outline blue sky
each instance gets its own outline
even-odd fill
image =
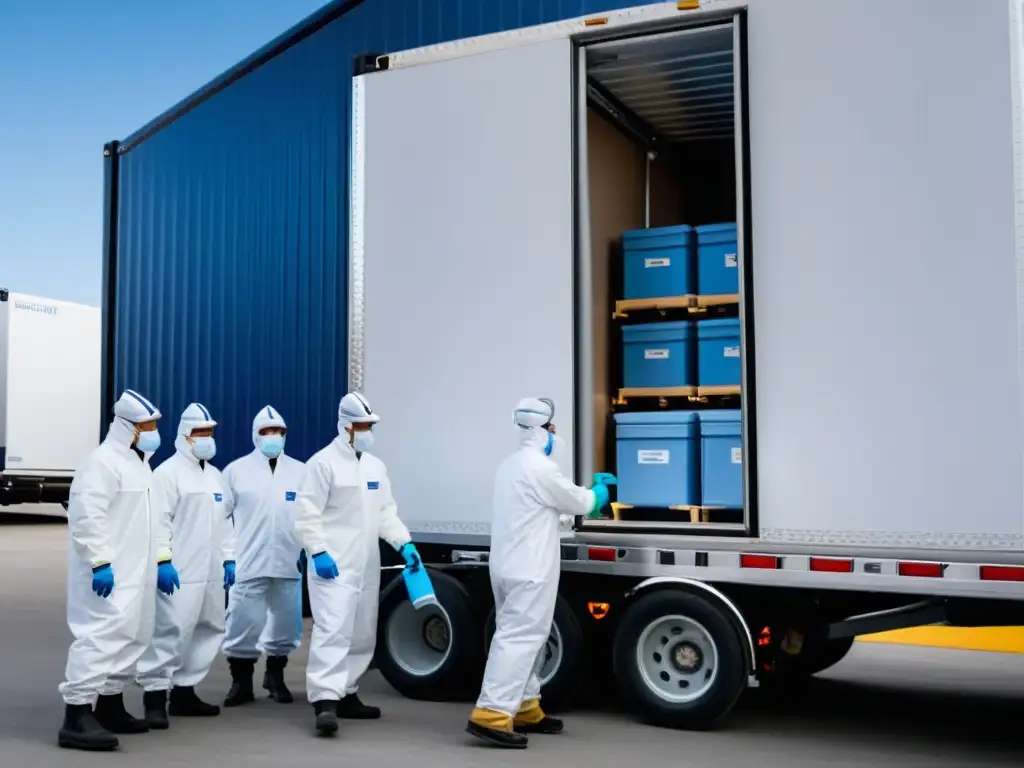
[[[100,303],[102,219],[102,146],[107,140],[123,138],[324,4],[326,0],[195,0],[115,2],[92,0],[0,0],[0,286],[14,291],[96,305]]]

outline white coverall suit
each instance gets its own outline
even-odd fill
[[[152,473],[148,460],[132,449],[136,423],[159,419],[161,413],[146,399],[129,390],[121,396],[114,408],[115,417],[102,444],[95,449],[76,472],[70,490],[68,520],[70,540],[67,591],[67,622],[74,639],[69,649],[64,682],[58,687],[66,705],[94,704],[98,695],[118,695],[134,675],[135,665],[147,647],[153,634],[158,561],[170,559],[169,535],[159,501],[151,492]],[[93,568],[109,562],[115,576],[115,587],[108,598],[101,597],[92,591]]]
[[[495,604],[496,630],[492,640],[477,708],[514,717],[524,703],[539,699],[541,687],[538,672],[543,659],[542,652],[551,630],[558,591],[560,557],[559,514],[586,515],[595,507],[595,492],[576,485],[562,474],[556,463],[543,452],[549,434],[538,425],[522,429],[519,450],[502,463],[496,473],[489,565],[489,570]]]
[[[257,448],[250,454],[231,463],[222,475],[233,500],[234,524],[233,529],[236,558],[236,581],[230,592],[224,653],[228,658],[258,659],[261,652],[274,656],[286,656],[300,646],[297,630],[301,609],[301,573],[296,569],[302,547],[295,529],[295,520],[299,489],[305,473],[305,465],[281,452],[271,470],[271,462],[259,449],[259,431],[268,427],[287,428],[284,419],[269,406],[260,411],[253,423],[253,441]]]
[[[375,649],[380,576],[379,537],[398,550],[410,540],[410,534],[398,516],[385,464],[365,451],[359,458],[349,443],[343,414],[339,414],[339,437],[309,460],[300,495],[300,506],[296,525],[308,558],[325,551],[335,560],[340,576],[330,581],[320,578],[311,565],[307,570],[310,601],[314,619],[307,666],[307,694],[310,702],[337,701],[357,691],[359,680],[368,668]]]
[[[186,439],[194,429],[216,426],[208,413],[193,413],[200,406],[193,404],[183,413],[175,443],[176,453],[154,470],[154,486],[163,497],[169,516],[171,539],[180,580],[180,589],[170,596],[161,593],[156,596],[156,626],[152,642],[139,663],[137,680],[145,691],[163,691],[175,687],[194,687],[206,677],[220,649],[224,633],[225,602],[223,566],[225,561],[233,560],[230,513],[232,505],[220,471],[207,462],[200,463]]]

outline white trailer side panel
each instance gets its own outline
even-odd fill
[[[903,546],[1021,548],[1023,534],[1019,258],[1015,230],[1013,89],[1021,87],[1011,66],[1010,4],[1004,0],[864,0],[848,3],[814,0],[758,0],[751,4],[748,27],[758,465],[761,536],[773,540]]]
[[[70,476],[85,457],[98,443],[100,399],[100,311],[93,307],[11,293],[8,301],[7,366],[6,389],[5,474],[55,477]]]
[[[707,13],[746,8],[751,196],[747,245],[754,272],[758,520],[761,537],[777,542],[882,547],[1024,549],[1024,331],[1022,254],[1017,212],[1021,207],[1019,136],[1019,0],[859,0],[706,0],[699,11],[676,12],[675,3],[608,14],[600,33],[653,19],[700,20]],[[366,188],[366,327],[353,323],[353,346],[366,342],[367,392],[403,424],[381,430],[381,447],[402,493],[436,525],[483,520],[484,491],[505,441],[506,402],[530,391],[565,400],[572,332],[552,303],[571,308],[571,277],[571,217],[564,189],[551,173],[569,126],[560,117],[571,102],[568,58],[489,81],[491,62],[533,57],[521,52],[592,32],[582,19],[406,52],[391,58],[393,70],[363,79],[394,90],[389,128],[376,127],[369,97],[364,147]],[[543,293],[515,282],[538,269]],[[565,215],[565,235],[543,239],[538,234],[560,231],[551,214]],[[401,76],[430,86],[398,90]],[[363,284],[354,280],[353,307],[361,307]],[[578,395],[591,396],[585,374]]]
[[[489,529],[495,468],[518,445],[512,414],[516,402],[525,396],[552,397],[556,403],[558,430],[569,446],[573,445],[573,167],[571,54],[569,40],[562,39],[470,57],[357,77],[354,92],[353,287],[366,283],[364,297],[353,297],[352,385],[363,389],[382,419],[374,452],[388,464],[401,514],[414,532],[486,533]],[[572,472],[571,450],[562,457],[565,471]],[[365,351],[360,355],[359,330],[364,329]]]

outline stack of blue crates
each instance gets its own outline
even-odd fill
[[[616,413],[618,500],[639,507],[698,506],[733,509],[743,507],[742,423],[740,410],[722,410]],[[689,295],[718,296],[739,293],[738,236],[735,222],[696,227],[678,226],[631,231],[623,235],[625,299],[647,299]],[[733,387],[741,385],[740,322],[736,317],[698,321],[661,322],[623,327],[623,384],[626,388]]]

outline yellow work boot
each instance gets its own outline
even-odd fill
[[[539,699],[533,699],[523,704],[513,721],[513,730],[518,733],[555,734],[562,732],[564,725],[562,720],[547,716],[541,707]]]
[[[472,712],[466,728],[467,732],[494,745],[505,748],[518,749],[526,748],[528,741],[527,737],[516,732],[513,728],[513,719],[510,715],[492,710],[476,707]]]

